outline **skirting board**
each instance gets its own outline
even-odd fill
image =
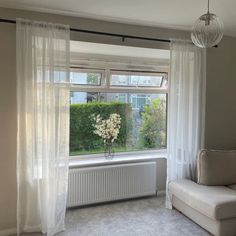
[[[10,229],[0,230],[0,236],[6,236],[13,235],[17,233],[17,229],[15,228]]]

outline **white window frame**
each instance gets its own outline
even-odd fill
[[[90,72],[99,71],[99,73],[102,73],[101,83],[100,87],[99,85],[95,85],[71,84],[70,90],[76,92],[92,92],[123,93],[151,93],[164,94],[162,93],[168,94],[168,86],[163,88],[162,87],[140,86],[139,87],[133,86],[111,86],[110,83],[111,73],[112,69],[93,69],[77,67],[78,71],[85,70],[83,71]],[[168,72],[153,72],[149,72],[155,74],[161,75],[159,74],[166,76],[167,79],[168,77]],[[143,73],[141,70],[137,72],[139,75]],[[74,66],[72,70],[76,69]],[[126,73],[130,73],[127,70]],[[132,74],[135,71],[131,71]]]
[[[96,85],[90,84],[73,84],[75,83],[71,82],[71,85],[79,86],[88,87],[98,87],[102,86],[104,81],[105,75],[105,70],[103,69],[86,68],[80,67],[71,67],[71,72],[75,72],[90,73],[96,73],[101,74],[101,77],[100,84]]]
[[[167,102],[167,117],[168,115],[168,102],[169,86],[169,82],[167,82],[167,87],[161,87],[141,86],[137,87],[113,86],[110,85],[110,81],[112,70],[114,70],[118,73],[119,71],[122,72],[126,71],[126,73],[132,73],[145,74],[145,73],[149,75],[153,72],[153,75],[162,75],[166,76],[167,81],[169,81],[168,76],[169,74],[169,69],[165,67],[161,68],[162,67],[154,67],[148,71],[129,69],[125,66],[121,67],[119,66],[116,70],[116,64],[106,63],[103,65],[96,66],[98,65],[93,66],[93,62],[91,61],[86,65],[74,65],[70,68],[82,70],[81,69],[91,72],[88,70],[95,71],[99,71],[102,73],[101,84],[100,86],[71,84],[70,89],[71,92],[85,92],[108,93],[120,93],[133,94],[131,93],[138,94],[166,94]],[[138,155],[142,156],[144,155],[148,155],[155,150],[147,150],[145,151],[136,151],[132,152],[116,153],[116,156],[129,156],[132,158]],[[76,159],[80,160],[98,158],[103,157],[103,154],[89,154],[87,155],[79,155],[69,156],[70,160]],[[157,149],[156,152],[162,151],[166,152],[166,150],[161,150],[163,151]]]
[[[163,79],[162,80],[161,85],[162,85],[164,79],[168,79],[167,78],[167,73],[161,72],[147,71],[143,71],[125,70],[117,70],[111,69],[110,72],[110,79],[112,75],[127,75],[148,76],[161,76],[165,78]],[[129,87],[130,88],[142,88],[150,90],[148,89],[153,88],[161,88],[161,86],[150,86],[148,85],[143,84],[138,86],[132,85],[109,85],[112,87],[125,88]]]

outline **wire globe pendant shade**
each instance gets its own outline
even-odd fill
[[[220,18],[216,16],[216,15],[209,12],[209,0],[208,1],[208,12],[205,14],[199,17],[193,26],[191,36],[192,42],[197,46],[203,48],[207,48],[212,47],[218,44],[221,40],[223,36],[223,27],[224,29],[223,23]]]

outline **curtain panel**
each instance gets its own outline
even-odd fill
[[[206,71],[206,53],[205,49],[198,48],[188,41],[172,41],[170,45],[170,80],[168,118],[167,160],[167,195],[166,204],[167,208],[172,208],[170,193],[168,191],[168,183],[173,180],[186,178],[194,180],[196,173],[196,161],[198,152],[204,145],[205,104]]]
[[[23,232],[40,232],[45,233],[50,236],[64,230],[64,222],[66,206],[68,178],[69,134],[69,85],[70,35],[69,26],[59,25],[49,23],[30,21],[22,19],[17,19],[16,33],[17,75],[17,123],[18,127],[17,140],[17,184],[18,188],[17,207],[17,232],[19,236]]]

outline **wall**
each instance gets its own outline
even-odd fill
[[[0,23],[0,106],[0,158],[1,162],[0,167],[0,231],[6,229],[15,228],[16,224],[16,123],[16,84],[15,25]],[[207,63],[207,95],[206,118],[206,146],[214,148],[236,148],[236,110],[234,103],[236,96],[234,89],[236,85],[234,78],[236,74],[236,67],[234,64],[234,53],[236,53],[236,39],[225,37],[225,38],[218,49],[210,49],[207,54],[208,58]],[[0,16],[3,18],[14,19],[18,17],[68,24],[75,28],[80,28],[108,32],[128,34],[148,37],[175,38],[185,39],[190,37],[188,32],[141,26],[137,26],[78,18],[32,12],[17,10],[13,10],[0,8]],[[168,44],[133,40],[126,40],[123,44],[120,38],[113,38],[76,33],[72,33],[71,38],[84,41],[98,42],[136,46],[147,47],[168,48]],[[158,184],[160,189],[165,188],[166,165],[166,161],[161,159],[158,172],[160,176]]]
[[[11,228],[15,227],[16,209],[16,67],[15,44],[15,27],[7,25],[0,25],[0,230]]]
[[[115,23],[97,20],[88,19],[76,17],[72,17],[59,15],[49,14],[19,10],[14,10],[10,9],[0,8],[0,14],[1,18],[14,19],[18,18],[22,18],[46,21],[58,23],[67,24],[74,28],[86,29],[121,34],[127,34],[146,37],[157,38],[179,38],[183,39],[186,38],[190,38],[189,33],[184,31],[172,30],[161,28],[140,26],[127,24]],[[104,36],[99,36],[85,33],[71,32],[71,40],[78,40],[92,42],[96,42],[127,45],[145,47],[149,47],[168,48],[168,44],[164,43],[160,43],[148,41],[144,41],[132,39],[126,39],[125,42],[122,42],[121,38],[110,37]]]
[[[207,55],[207,71],[206,116],[206,124],[205,143],[207,148],[218,149],[236,149],[236,59],[236,38],[230,37],[224,37],[218,48],[212,48],[208,50]]]

